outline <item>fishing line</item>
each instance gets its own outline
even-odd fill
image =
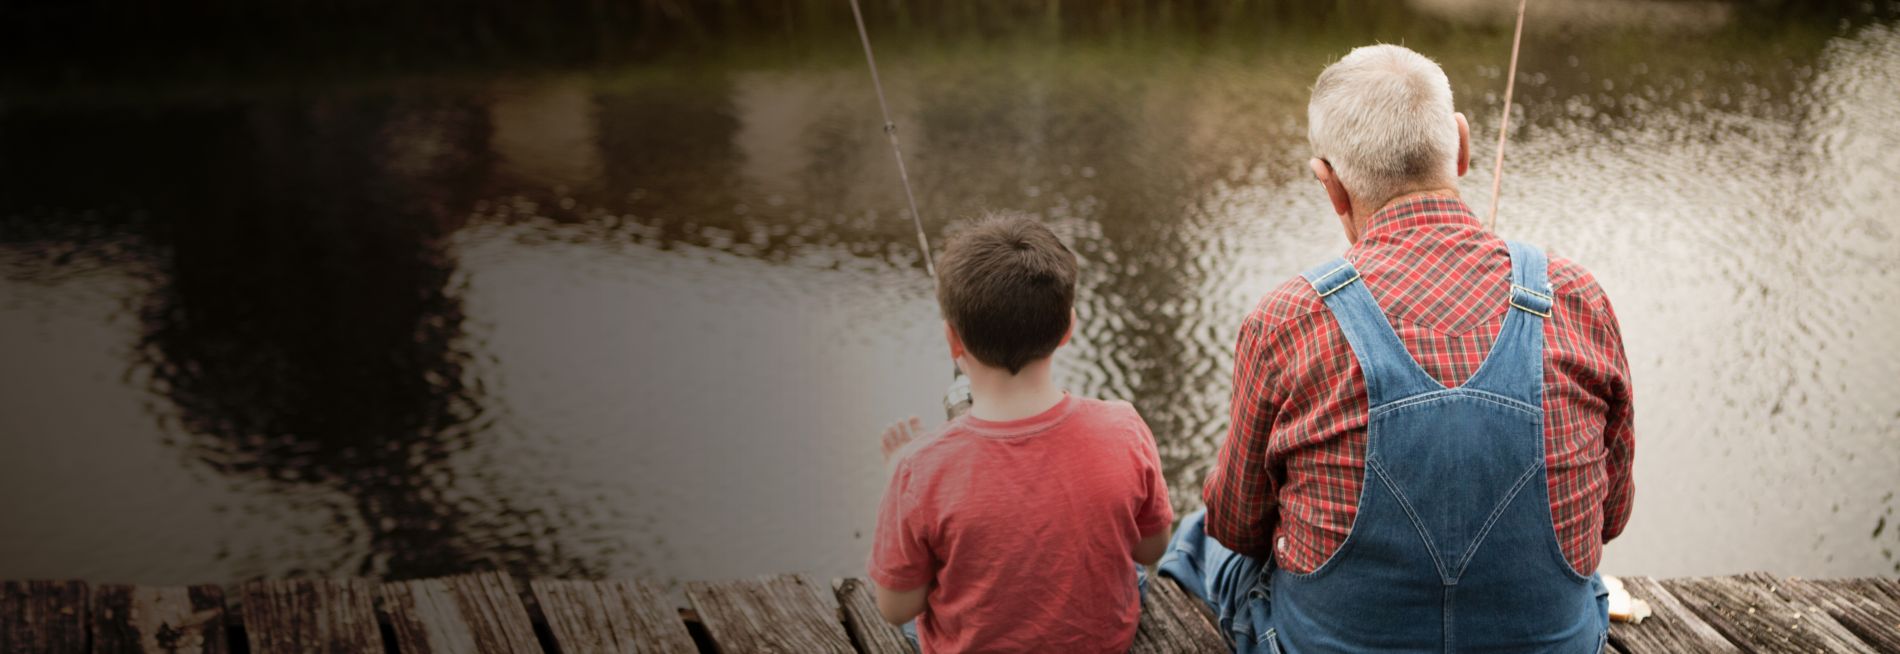
[[[919,245],[927,271],[935,284],[936,278],[934,261],[909,180],[898,138],[896,124],[891,118],[863,17],[857,0],[849,0],[872,79],[883,119],[883,130],[887,134],[905,192]]]
[[[1502,115],[1500,121],[1499,135],[1496,156],[1489,222],[1489,229],[1495,230],[1498,217],[1504,155],[1509,122],[1511,113],[1513,92],[1525,15],[1527,0],[1520,0],[1517,15]],[[856,0],[852,0],[855,9]]]

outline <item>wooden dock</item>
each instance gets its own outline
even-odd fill
[[[584,581],[532,580],[523,585],[502,574],[483,574],[398,582],[299,579],[250,582],[235,588],[229,596],[221,586],[163,587],[88,584],[75,581],[6,582],[0,589],[0,654],[53,652],[279,653],[481,653],[560,652],[565,654],[693,652],[880,653],[912,652],[903,635],[877,617],[868,585],[852,578],[825,585],[800,575],[777,575],[752,580],[686,583],[684,608],[654,584],[635,580]],[[1655,614],[1639,625],[1614,624],[1607,651],[1629,654],[1665,652],[1900,652],[1900,582],[1890,579],[1800,580],[1753,573],[1739,576],[1680,579],[1623,578],[1631,594],[1650,603]],[[1133,651],[1142,653],[1227,651],[1206,609],[1169,579],[1152,582]]]

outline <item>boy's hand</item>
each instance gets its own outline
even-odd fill
[[[916,415],[905,420],[901,420],[890,425],[883,433],[881,439],[881,444],[884,461],[888,465],[896,453],[907,445],[917,436],[923,432],[923,426],[921,421]]]

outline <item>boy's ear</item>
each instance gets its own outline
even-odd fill
[[[960,336],[952,325],[944,320],[944,331],[947,344],[953,361],[960,361],[966,352]]]
[[[1070,342],[1077,320],[1075,311],[1072,309],[1070,313],[1070,320],[1064,334],[1058,344],[1058,347],[1066,346]]]

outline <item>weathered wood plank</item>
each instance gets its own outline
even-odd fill
[[[100,654],[135,652],[174,654],[223,654],[228,651],[223,590],[219,586],[162,587],[120,585],[105,585],[94,589],[93,616],[93,652]]]
[[[1646,601],[1652,609],[1652,615],[1639,624],[1611,623],[1610,643],[1624,654],[1668,654],[1678,652],[1740,652],[1738,648],[1679,600],[1676,596],[1656,581],[1647,577],[1620,577],[1626,588],[1634,598]]]
[[[835,597],[801,575],[776,575],[741,581],[687,583],[686,596],[721,652],[728,654],[776,652],[854,654],[849,638],[840,621]]]
[[[677,611],[654,585],[637,580],[583,581],[533,580],[529,584],[555,640],[563,654],[689,654],[698,651]]]
[[[1791,605],[1755,580],[1743,576],[1675,579],[1662,582],[1666,588],[1725,637],[1745,650],[1757,652],[1873,652],[1871,648],[1854,637],[1825,613]]]
[[[1900,578],[1878,578],[1870,581],[1880,588],[1891,598],[1896,602],[1900,602]]]
[[[843,611],[846,628],[860,652],[867,654],[914,654],[916,650],[900,630],[884,620],[876,608],[873,590],[870,584],[861,579],[848,578],[834,581],[834,588],[837,599]]]
[[[1868,650],[1873,649],[1837,620],[1827,613],[1824,608],[1806,601],[1790,592],[1783,580],[1765,572],[1751,572],[1735,577],[1754,585],[1797,610],[1805,611],[1807,616],[1812,618],[1814,626],[1836,639],[1849,644],[1857,644]]]
[[[1900,653],[1900,603],[1889,602],[1879,588],[1862,580],[1835,580],[1844,583],[1826,584],[1800,579],[1787,579],[1772,587],[1772,591],[1798,605],[1805,605],[1824,612],[1856,637],[1877,651]]]
[[[1131,654],[1164,654],[1194,652],[1223,653],[1229,651],[1228,645],[1205,604],[1184,589],[1171,577],[1150,576],[1137,634],[1131,649]]]
[[[1894,607],[1900,611],[1900,579],[1875,578],[1866,578],[1814,580],[1815,583],[1869,598]]]
[[[88,588],[85,583],[76,581],[6,581],[0,588],[0,653],[6,654],[83,652],[86,645],[88,602]]]
[[[409,654],[502,654],[514,652],[539,652],[541,647],[534,633],[533,624],[510,579],[503,574],[491,572],[433,579],[386,583],[381,587],[399,650]]]
[[[241,587],[242,615],[250,651],[254,654],[379,654],[384,651],[373,603],[376,587],[375,582],[363,579],[333,580],[293,579],[248,582]]]
[[[1896,612],[1900,612],[1900,584],[1896,584],[1893,580],[1878,578],[1845,578],[1839,579],[1809,580],[1809,583],[1827,588],[1841,594],[1861,597],[1888,607]]]

